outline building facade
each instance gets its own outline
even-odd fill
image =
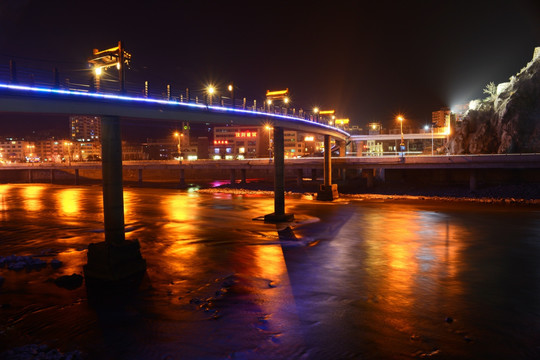
[[[28,158],[35,158],[35,144],[23,139],[6,138],[1,140],[0,141],[0,163],[13,163],[26,162]]]
[[[76,115],[70,116],[71,139],[74,141],[83,141],[87,142],[94,141],[100,141],[101,137],[101,118],[98,116]]]
[[[222,127],[214,127],[213,151],[211,155],[212,159],[238,159],[262,157],[268,157],[272,131],[262,126],[255,126],[251,127],[247,126],[224,126]]]

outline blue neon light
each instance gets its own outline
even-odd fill
[[[205,109],[218,112],[233,113],[260,116],[294,121],[326,128],[330,130],[339,132],[348,137],[351,135],[340,129],[328,125],[307,120],[291,116],[279,114],[266,113],[257,111],[224,107],[218,106],[188,103],[171,100],[167,100],[127,96],[102,93],[91,93],[87,92],[36,87],[20,85],[4,84],[0,83],[0,88],[21,91],[29,91],[39,93],[45,93],[101,99],[127,101],[175,106],[182,106],[192,108]]]

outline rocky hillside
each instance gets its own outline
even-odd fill
[[[518,153],[540,152],[540,47],[536,47],[533,58],[517,75],[511,77],[508,82],[502,83],[495,86],[492,82],[484,91],[489,96],[482,100],[473,100],[469,105],[469,109],[461,125],[457,126],[448,144],[448,152],[452,154]]]

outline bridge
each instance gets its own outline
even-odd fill
[[[274,223],[291,221],[295,216],[285,212],[284,169],[284,128],[324,135],[324,182],[317,196],[322,200],[332,200],[338,196],[337,185],[331,183],[331,137],[345,146],[345,140],[350,136],[347,132],[324,124],[288,115],[262,112],[231,107],[132,96],[121,94],[109,94],[59,88],[0,83],[0,111],[14,113],[67,114],[83,114],[101,117],[102,165],[105,241],[98,244],[91,244],[88,249],[88,263],[85,268],[86,277],[99,282],[109,282],[124,279],[144,271],[146,265],[140,254],[139,244],[125,240],[122,173],[122,156],[120,118],[134,118],[152,121],[169,120],[177,120],[201,123],[228,124],[232,122],[243,125],[258,123],[271,123],[273,128],[274,150],[274,213],[265,215],[265,221]]]

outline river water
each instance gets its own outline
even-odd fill
[[[540,359],[540,212],[538,207],[454,202],[340,199],[331,203],[318,202],[307,196],[287,196],[286,209],[297,217],[290,226],[266,224],[253,218],[273,212],[273,199],[264,195],[209,194],[171,189],[125,188],[125,217],[128,239],[138,239],[148,265],[147,274],[138,292],[122,298],[90,300],[84,285],[72,291],[57,287],[52,280],[62,275],[82,274],[88,243],[103,241],[101,187],[72,187],[41,184],[0,184],[0,255],[36,255],[48,262],[55,258],[63,262],[63,267],[28,271],[0,268],[0,275],[6,279],[0,289],[0,352],[28,344],[44,344],[64,352],[79,350],[89,359]]]

